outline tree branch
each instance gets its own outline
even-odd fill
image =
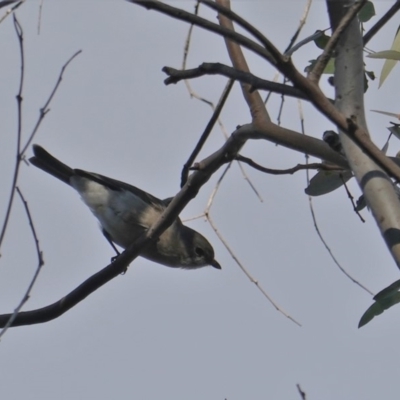
[[[262,172],[274,175],[282,175],[293,174],[301,170],[316,170],[339,171],[344,169],[335,165],[319,163],[298,164],[294,167],[287,169],[273,169],[264,167],[256,163],[251,159],[240,155],[236,155],[236,160],[243,162],[256,169]]]
[[[165,85],[174,84],[182,80],[197,78],[206,75],[220,75],[250,85],[250,91],[259,90],[264,90],[301,99],[308,100],[304,93],[297,89],[290,86],[260,78],[254,75],[249,72],[245,72],[220,63],[202,63],[199,67],[191,69],[179,70],[169,67],[165,67],[161,70],[170,76],[164,80]]]

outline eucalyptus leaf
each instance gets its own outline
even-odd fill
[[[371,1],[367,1],[361,9],[358,14],[358,19],[359,17],[360,22],[364,23],[368,21],[374,16],[376,15],[374,5]]]
[[[375,303],[372,304],[363,315],[360,320],[358,327],[360,328],[368,323],[376,316],[380,315],[386,310],[390,308],[394,305],[400,303],[400,294],[399,290],[400,286],[400,280],[398,280],[380,292],[374,297]]]
[[[305,189],[305,193],[310,196],[318,196],[326,194],[335,190],[340,187],[346,182],[353,176],[352,172],[348,170],[336,171],[328,171],[322,170],[317,173],[310,181],[309,186]]]
[[[367,55],[368,58],[379,59],[395,60],[398,61],[400,60],[400,53],[399,51],[391,50],[386,50],[382,51],[373,53]]]

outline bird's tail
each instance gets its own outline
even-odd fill
[[[37,167],[59,179],[64,182],[70,185],[70,179],[74,174],[74,170],[68,166],[64,164],[48,153],[45,149],[38,145],[33,145],[34,156],[29,159],[30,162]]]

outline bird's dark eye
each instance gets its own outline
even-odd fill
[[[203,249],[199,247],[197,247],[195,248],[195,252],[199,257],[203,257],[205,254]]]

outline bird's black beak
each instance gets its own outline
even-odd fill
[[[222,269],[219,263],[218,263],[215,259],[211,261],[210,264],[212,266],[217,269]]]

